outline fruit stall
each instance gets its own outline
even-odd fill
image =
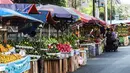
[[[53,70],[53,73],[63,73],[72,72],[79,68],[81,67],[79,66],[86,65],[86,52],[82,49],[78,49],[78,46],[75,44],[77,44],[76,40],[78,39],[77,36],[71,33],[72,34],[66,35],[68,34],[64,34],[64,35],[59,37],[58,39],[55,37],[50,37],[50,38],[42,36],[41,41],[42,42],[37,41],[38,39],[37,40],[38,36],[37,38],[32,40],[29,38],[23,38],[23,40],[19,41],[15,47],[16,47],[16,52],[19,52],[21,48],[24,48],[26,50],[26,54],[30,56],[31,58],[30,66],[31,65],[29,72],[32,73],[37,73],[42,70],[40,69],[43,68],[44,72],[47,73],[52,73]],[[41,67],[41,62],[40,58],[43,58],[44,61],[42,63],[43,67]],[[14,44],[13,41],[9,41],[9,43],[13,45]],[[39,49],[39,46],[41,46],[41,49]],[[57,69],[58,68],[60,69]]]
[[[81,38],[80,39],[80,43],[82,47],[87,48],[88,48],[89,56],[90,57],[95,57],[96,55],[100,55],[103,51],[104,47],[100,47],[105,45],[104,44],[103,34],[101,34],[100,30],[100,26],[98,25],[91,24],[93,25],[86,25],[80,28]]]
[[[125,46],[129,44],[128,35],[129,34],[128,31],[129,30],[128,25],[124,24],[119,24],[118,26],[117,24],[116,31],[118,32],[119,40],[120,44],[126,45]]]
[[[31,17],[27,17],[25,20],[21,18],[19,18],[19,20],[24,20],[24,22],[22,21],[18,22],[15,26],[20,27],[16,33],[18,35],[19,35],[17,40],[8,39],[9,35],[8,30],[7,28],[0,37],[0,38],[4,41],[0,42],[0,73],[2,72],[13,73],[22,73],[20,72],[27,73],[64,73],[73,72],[82,66],[87,64],[87,60],[88,56],[93,57],[97,56],[95,55],[99,55],[103,52],[104,42],[102,37],[100,34],[100,26],[98,25],[92,25],[90,24],[80,28],[77,30],[71,31],[70,27],[69,26],[75,22],[79,16],[78,14],[71,14],[71,13],[67,11],[62,11],[70,14],[67,15],[71,15],[70,19],[68,16],[67,18],[61,11],[61,14],[55,14],[57,13],[58,9],[59,11],[63,10],[65,10],[60,7],[54,9],[54,17],[52,18],[51,15],[52,12],[48,11],[45,11],[46,16],[42,15],[45,16],[44,23],[47,24],[49,28],[49,36],[47,31],[47,36],[46,37],[43,33],[44,29],[42,26],[45,24],[42,25],[42,21]],[[52,35],[51,37],[50,27],[49,26],[52,24],[52,27],[56,29],[57,31],[57,36]],[[17,19],[15,19],[8,22],[7,21],[8,25],[5,25],[6,29],[8,26],[11,27],[11,22],[15,22]],[[30,20],[27,18],[31,18],[31,22],[35,22],[34,24],[29,22],[25,25],[25,22]],[[42,13],[43,12],[37,12],[40,13],[36,18],[40,17]],[[57,21],[53,24],[52,21],[54,22],[53,18]],[[42,7],[38,8],[43,10]],[[49,5],[51,6],[46,6],[49,7],[54,5]],[[46,18],[50,18],[51,19],[46,19]],[[54,8],[53,7],[52,8],[48,8],[50,9]],[[34,4],[33,7],[31,8],[34,8]],[[51,23],[49,23],[50,20]],[[44,5],[39,5],[42,6]],[[59,17],[56,16],[61,16]],[[77,17],[75,18],[72,17]],[[61,34],[58,33],[60,32]],[[3,36],[3,35],[4,35],[4,39]]]
[[[0,72],[5,72],[10,73],[15,72],[16,73],[28,71],[30,68],[30,57],[28,56],[21,56],[20,54],[16,53],[15,52],[15,48],[11,46],[8,44],[5,46],[2,44],[0,44]]]

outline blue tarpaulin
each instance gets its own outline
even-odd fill
[[[43,23],[43,21],[37,19],[28,15],[22,14],[12,10],[4,8],[0,8],[0,17],[15,17],[13,16],[18,17],[19,17],[31,20],[32,21],[40,22]]]
[[[24,13],[28,13],[29,10],[32,5],[33,4],[0,4],[0,8],[5,8],[13,10],[19,12]]]
[[[47,16],[49,12],[49,11],[42,10],[38,13],[40,14],[28,14],[28,13],[31,8],[31,6],[34,4],[0,4],[0,8],[5,8],[13,10],[26,15],[31,16],[35,18],[40,20],[45,23],[46,21],[47,23]],[[53,22],[54,22],[52,18],[50,16],[50,20]]]
[[[47,16],[49,12],[50,11],[39,11],[39,14],[27,14],[30,16],[43,21],[44,22],[48,21],[47,20]]]

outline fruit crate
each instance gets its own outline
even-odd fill
[[[62,65],[63,67],[62,63],[62,59],[47,59],[49,60],[44,60],[44,73],[63,73],[62,70]]]

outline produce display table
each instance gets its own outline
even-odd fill
[[[95,57],[96,55],[96,48],[95,43],[89,43],[85,44],[79,44],[82,46],[87,46],[88,47],[89,57]]]
[[[30,56],[27,56],[23,58],[15,61],[13,62],[11,62],[7,64],[0,64],[0,71],[2,72],[13,73],[17,73],[24,72],[30,69]]]
[[[74,72],[75,71],[74,66],[74,62],[75,58],[76,57],[72,56],[68,58],[68,72]]]
[[[123,36],[125,37],[119,37],[119,42],[124,45],[127,46],[129,43],[129,37],[127,36]]]
[[[87,63],[87,55],[86,50],[80,50],[80,55],[83,59],[84,60],[82,65],[86,65]]]
[[[38,59],[41,57],[38,55],[28,55],[33,58],[34,56],[35,58],[36,59],[31,59],[30,66],[31,66],[29,72],[27,73],[39,73],[38,70]]]
[[[44,73],[64,73],[73,72],[79,68],[80,67],[77,61],[77,57],[76,56],[72,56],[68,58],[58,59],[52,59],[44,60]]]
[[[13,47],[12,49],[7,52],[2,53],[2,54],[6,54],[7,55],[13,53],[15,53],[15,48]]]
[[[63,70],[62,65],[62,59],[50,59],[48,60],[44,60],[44,73],[63,73],[62,68]]]
[[[103,53],[104,47],[105,43],[104,45],[104,40],[103,40],[99,43],[94,44],[96,45],[96,55],[99,55]]]
[[[119,37],[119,42],[124,45],[124,38],[123,37]]]
[[[124,39],[124,44],[126,47],[129,43],[129,39],[128,36],[125,36]]]

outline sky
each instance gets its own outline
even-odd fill
[[[130,4],[130,0],[121,0],[121,3],[124,4]]]

